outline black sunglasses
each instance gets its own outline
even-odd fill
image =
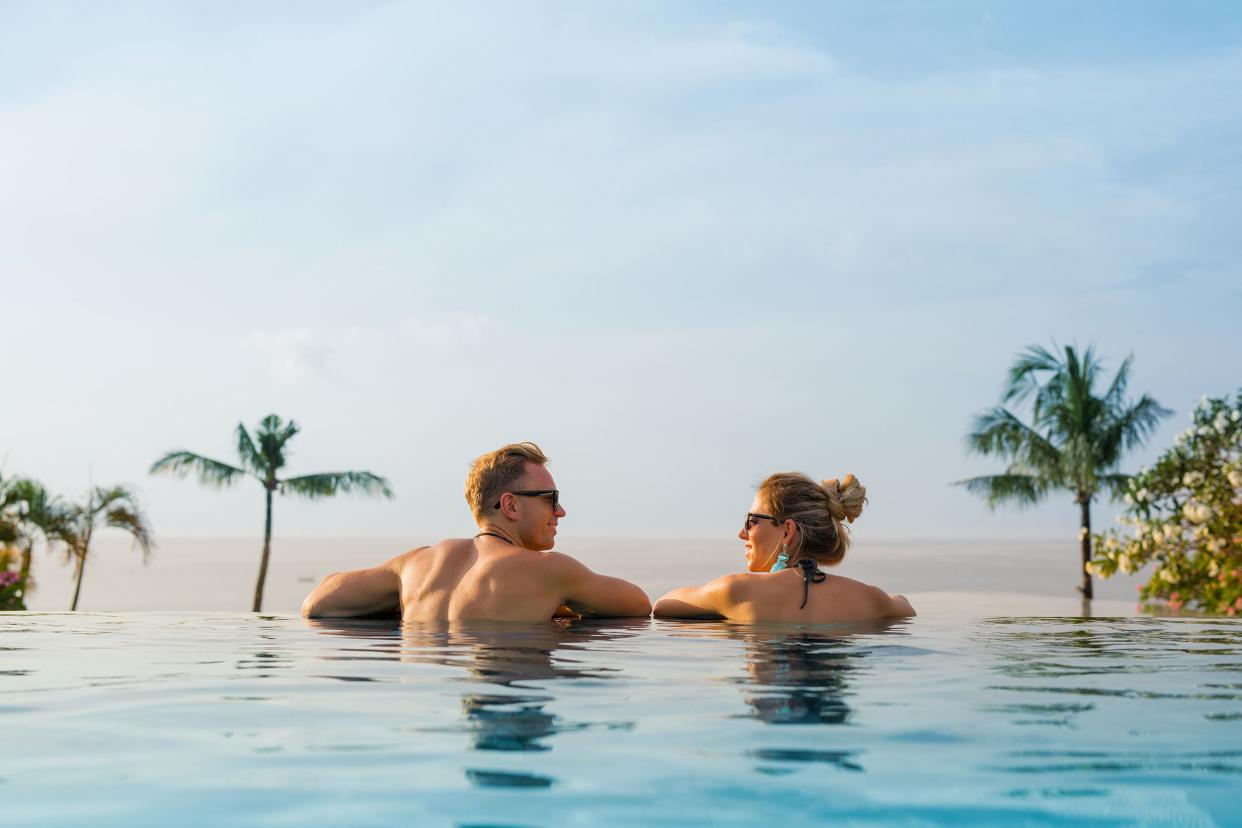
[[[555,489],[549,490],[531,490],[513,491],[508,493],[516,496],[533,497],[550,497],[551,501],[552,511],[555,512],[559,506],[559,491]],[[501,508],[501,502],[499,499],[493,508],[497,509]]]
[[[746,516],[745,525],[744,529],[748,531],[752,528],[761,520],[768,520],[777,525],[781,522],[771,515],[759,513],[750,513],[748,512]]]

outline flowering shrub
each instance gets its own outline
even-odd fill
[[[18,572],[7,568],[0,568],[0,611],[13,610],[24,610],[23,594],[24,590]]]
[[[1242,614],[1242,390],[1232,402],[1227,398],[1203,399],[1192,414],[1193,426],[1177,436],[1175,445],[1163,454],[1152,468],[1142,470],[1129,483],[1125,509],[1117,522],[1131,529],[1114,529],[1095,535],[1095,558],[1089,565],[1094,573],[1106,578],[1119,571],[1129,574],[1154,561],[1154,576],[1140,588],[1141,600],[1164,600],[1173,611],[1190,604],[1210,613]]]

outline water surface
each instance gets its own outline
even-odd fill
[[[5,825],[295,825],[306,824],[502,826],[983,825],[1242,825],[1242,623],[1229,619],[920,618],[880,625],[809,628],[668,621],[579,621],[526,626],[475,624],[400,627],[386,622],[307,622],[287,615],[0,614],[0,726],[7,757],[0,775]]]

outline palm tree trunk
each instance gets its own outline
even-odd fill
[[[252,612],[261,612],[262,599],[270,552],[270,545],[272,522],[272,489],[266,488],[266,515],[264,544],[254,598]]]
[[[1079,494],[1078,501],[1080,508],[1080,518],[1081,522],[1080,535],[1082,578],[1082,583],[1079,589],[1084,599],[1088,601],[1093,598],[1093,586],[1091,576],[1086,566],[1091,560],[1090,515],[1090,496]]]
[[[23,585],[23,595],[28,591],[27,585],[32,563],[33,541],[30,544],[24,545],[22,549],[19,576],[19,580]]]
[[[75,577],[76,583],[71,605],[71,611],[76,611],[79,599],[83,576],[86,557],[86,550],[85,547],[77,558],[77,563]]]

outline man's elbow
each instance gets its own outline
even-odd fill
[[[331,584],[341,573],[332,573],[323,579],[319,585],[305,598],[301,606],[301,615],[305,618],[318,617],[324,615],[324,599],[331,589]]]
[[[632,616],[636,616],[647,617],[651,615],[653,607],[649,597],[645,593],[640,591],[638,595],[634,599]]]

